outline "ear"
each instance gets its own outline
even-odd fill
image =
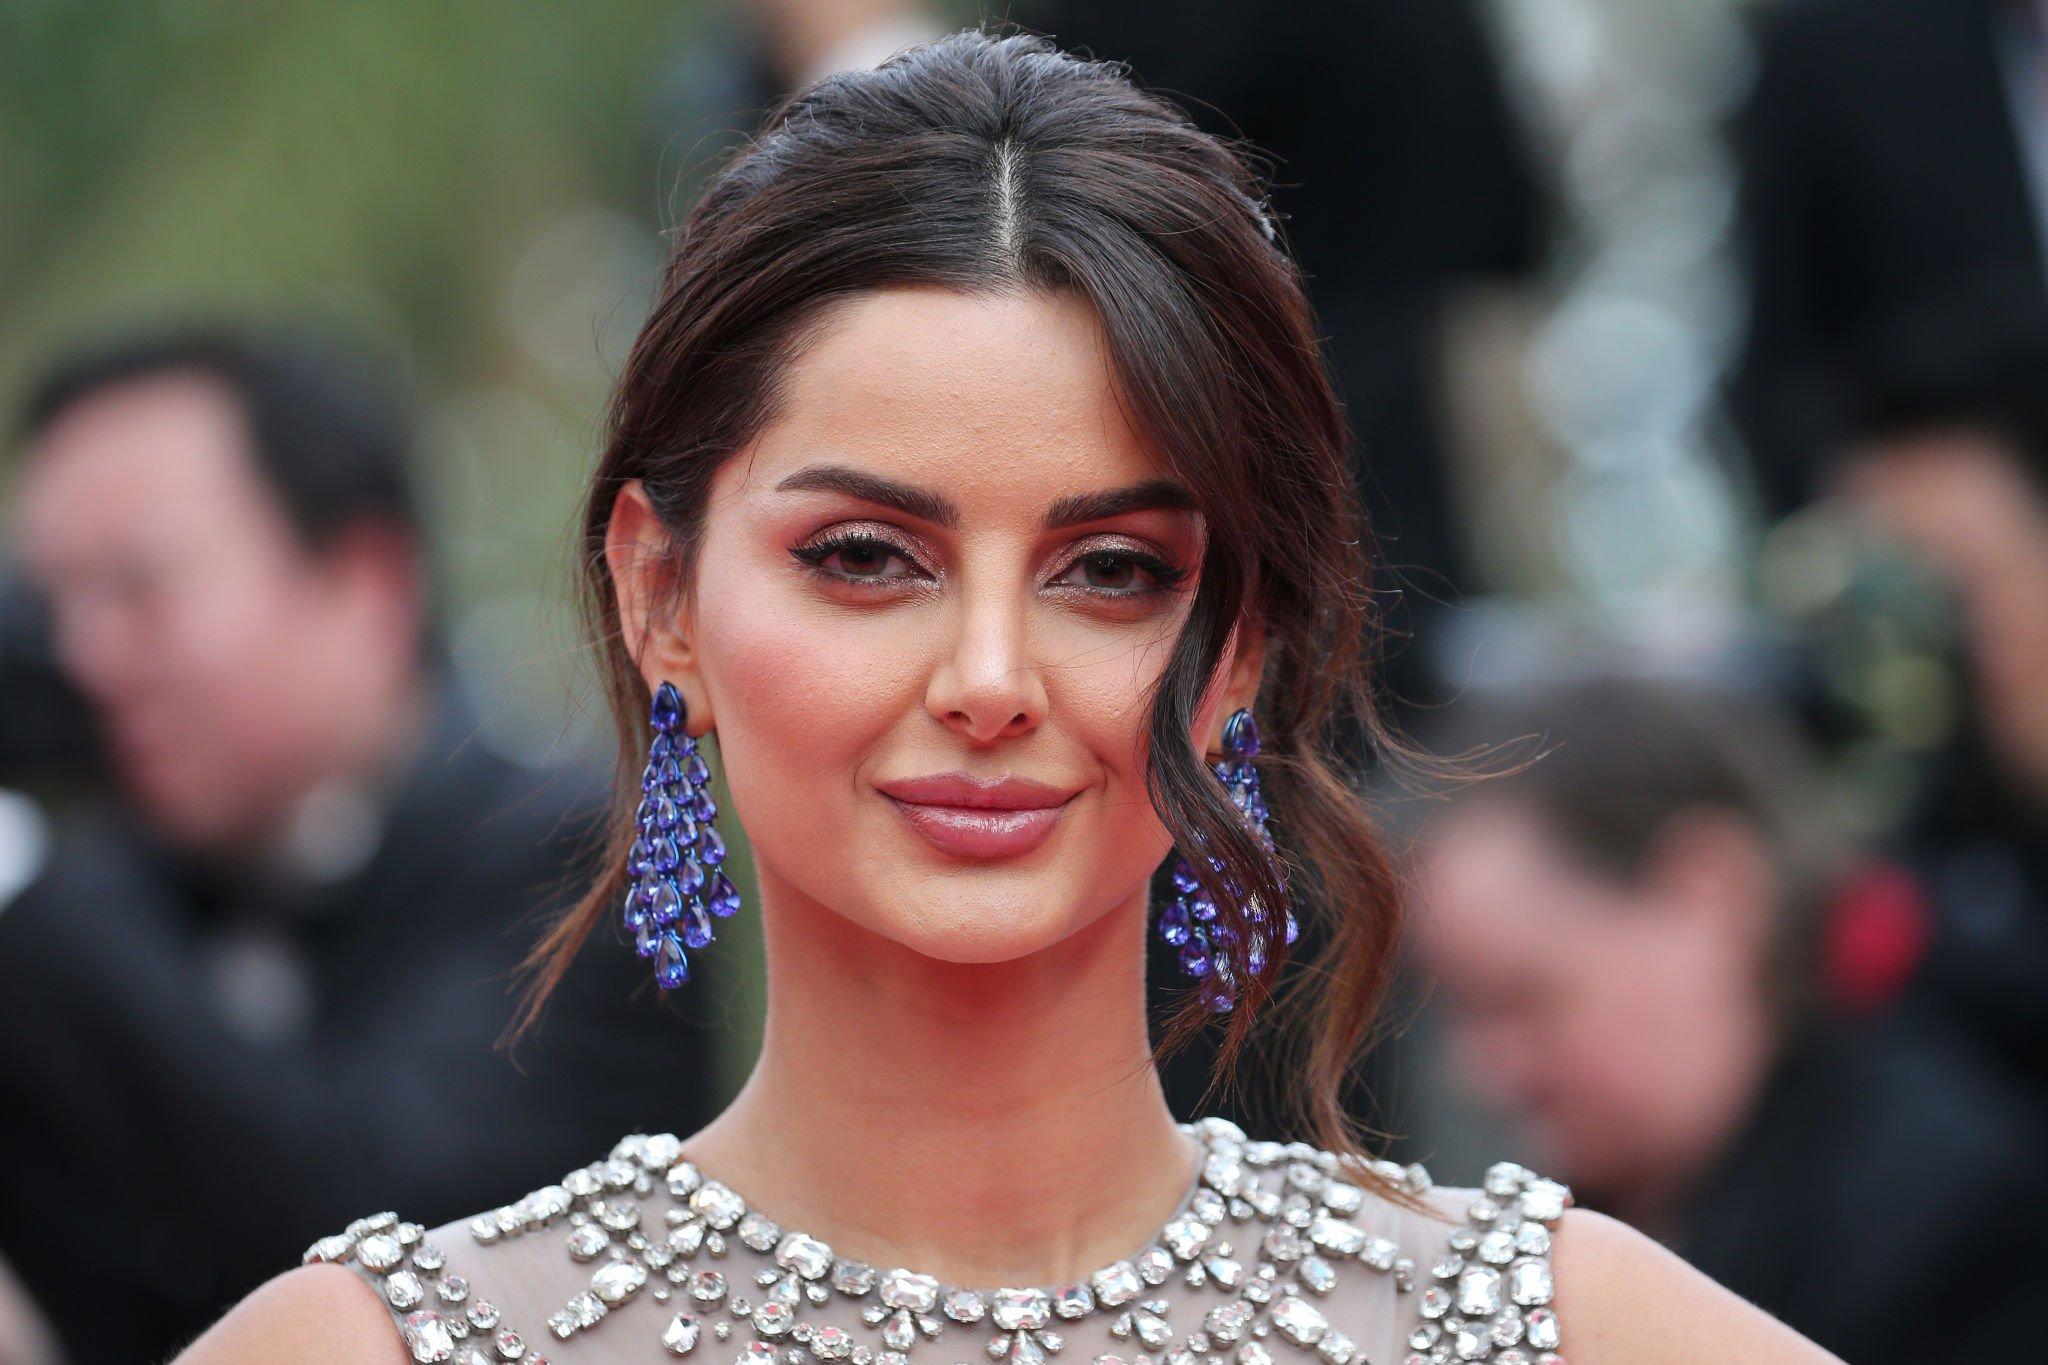
[[[615,497],[606,531],[605,556],[617,603],[621,644],[642,676],[650,696],[663,680],[672,682],[684,698],[687,716],[685,730],[699,736],[716,726],[709,695],[699,672],[689,603],[681,599],[672,543],[640,480],[625,483]]]
[[[1254,706],[1262,680],[1266,637],[1263,619],[1254,616],[1241,619],[1226,643],[1225,656],[1228,661],[1217,692],[1214,709],[1206,713],[1208,718],[1199,737],[1205,757],[1221,755],[1223,725],[1237,710]]]

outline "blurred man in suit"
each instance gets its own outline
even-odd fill
[[[1767,699],[1613,675],[1460,698],[1440,724],[1443,752],[1539,737],[1498,756],[1534,761],[1464,789],[1426,832],[1417,945],[1436,972],[1451,1072],[1518,1127],[1531,1164],[1572,1185],[1581,1201],[1652,1233],[1720,1282],[1857,1365],[1995,1358],[2010,1334],[1997,1316],[1975,1313],[1982,1249],[2025,1237],[2048,1195],[2039,1111],[1940,1018],[1911,1009],[1852,1014],[1831,990],[1851,891],[1878,879],[1834,828],[1803,739]],[[2048,1277],[2026,1260],[2008,1288],[2024,1302]]]
[[[509,978],[542,913],[569,893],[602,784],[586,773],[524,768],[487,748],[439,647],[401,419],[361,373],[305,339],[200,329],[123,339],[64,361],[32,392],[18,426],[13,521],[26,574],[48,600],[57,660],[98,721],[117,791],[61,819],[43,873],[0,912],[0,1162],[0,1247],[80,1365],[160,1359],[321,1234],[382,1207],[431,1224],[604,1155],[619,1135],[652,1124],[689,1129],[713,1108],[705,1040],[628,1001],[645,976],[631,952],[591,952],[519,1062],[492,1047],[510,1020]],[[648,1114],[645,1096],[667,1092],[671,1107]]]

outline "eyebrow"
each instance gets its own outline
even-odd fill
[[[939,493],[846,465],[814,463],[787,476],[776,484],[777,491],[827,491],[894,508],[916,518],[956,530],[962,521],[958,506]],[[1053,501],[1044,518],[1044,529],[1055,529],[1147,510],[1199,511],[1199,504],[1183,484],[1163,475],[1123,487],[1067,496]]]

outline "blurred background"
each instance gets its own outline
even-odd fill
[[[432,1225],[557,1177],[627,1131],[695,1127],[738,1087],[759,1040],[759,948],[736,916],[687,1000],[655,1001],[631,952],[587,951],[536,1037],[504,1050],[511,969],[587,868],[612,744],[567,600],[571,523],[610,381],[647,305],[666,239],[715,162],[784,90],[978,19],[1007,17],[1133,73],[1276,159],[1272,203],[1305,269],[1364,456],[1358,474],[1386,545],[1390,707],[1418,743],[1502,776],[1430,788],[1368,770],[1417,891],[1395,1033],[1361,1067],[1353,1109],[1444,1183],[1472,1183],[1500,1155],[1535,1164],[1857,1364],[2008,1353],[2014,1326],[1990,1307],[2029,1302],[2047,1277],[2024,1252],[1983,1299],[1983,1258],[2048,1215],[2042,1165],[2048,882],[2048,5],[2036,0],[1066,0],[970,5],[867,0],[299,6],[3,0],[0,37],[0,1032],[0,1363],[161,1359],[332,1226],[385,1205]],[[1175,1107],[1196,1113],[1206,1058],[1193,1048],[1168,1073]]]

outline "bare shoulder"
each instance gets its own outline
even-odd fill
[[[1618,1220],[1576,1207],[1565,1212],[1551,1247],[1559,1318],[1569,1326],[1571,1358],[1577,1365],[1631,1365],[1651,1361],[1778,1363],[1786,1365],[1841,1365],[1837,1358],[1697,1270],[1658,1243]]]
[[[253,1365],[290,1360],[306,1365],[407,1365],[410,1359],[385,1306],[369,1283],[342,1264],[314,1262],[284,1271],[255,1289],[173,1360],[172,1365]]]

